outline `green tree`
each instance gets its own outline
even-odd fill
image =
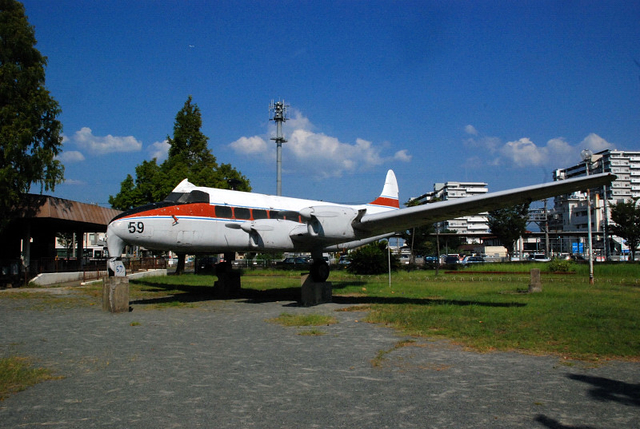
[[[515,206],[489,211],[488,220],[488,224],[491,231],[500,240],[507,251],[510,259],[513,252],[515,242],[525,234],[528,219],[529,203],[523,203]]]
[[[424,256],[435,255],[439,255],[438,242],[440,242],[440,251],[444,246],[445,250],[456,249],[463,244],[462,237],[446,235],[439,239],[435,234],[436,233],[437,223],[427,225],[410,229],[401,233],[401,236],[410,247],[414,255],[420,255]],[[416,200],[409,200],[405,205],[409,207],[425,204],[435,203],[441,201],[438,197],[421,204]],[[456,232],[447,229],[438,231],[441,234],[453,234]]]
[[[0,188],[2,192],[0,199],[0,220],[5,221],[11,217],[22,195],[28,192],[32,185],[39,183],[41,190],[53,191],[56,185],[64,180],[64,167],[56,157],[61,151],[62,139],[60,135],[62,128],[61,124],[56,118],[61,112],[60,108],[45,86],[45,68],[48,60],[36,48],[35,30],[29,23],[22,4],[14,0],[0,0]]]
[[[135,178],[129,174],[121,184],[121,188],[118,194],[109,198],[109,202],[113,208],[124,210],[164,199],[176,185],[186,178],[195,185],[220,188],[231,188],[229,180],[234,180],[233,185],[237,190],[246,191],[251,191],[249,180],[229,164],[218,165],[215,157],[208,148],[208,137],[201,132],[202,122],[200,109],[189,96],[182,109],[178,112],[174,123],[173,136],[166,137],[170,146],[167,160],[158,166],[156,159],[145,161],[135,168]]]
[[[435,238],[431,238],[431,234],[435,232],[435,228],[433,224],[423,226],[415,227],[402,232],[401,236],[405,242],[410,248],[412,253],[412,263],[415,262],[413,258],[417,255],[430,255],[436,253]],[[420,205],[425,203],[419,203],[416,198],[405,203],[405,206],[410,207]]]
[[[616,235],[624,239],[630,251],[630,262],[635,261],[635,253],[637,248],[640,243],[640,210],[637,205],[639,199],[637,198],[627,202],[619,202],[611,206],[611,220],[616,223],[611,226],[611,232]]]
[[[349,254],[350,263],[348,267],[348,271],[355,274],[381,274],[388,271],[388,255],[389,253],[387,249],[388,241],[380,241],[368,244],[357,249]],[[391,255],[391,261],[392,269],[396,270],[398,266],[398,262],[394,255]]]

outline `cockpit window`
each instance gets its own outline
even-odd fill
[[[185,195],[186,194],[182,193],[172,192],[166,197],[164,201],[171,202],[178,202],[181,197]]]
[[[210,202],[209,195],[208,193],[201,191],[197,190],[193,190],[195,191],[190,192],[188,197],[187,200],[188,203],[208,203]]]
[[[188,193],[171,192],[164,200],[168,202],[179,203],[209,203],[209,196],[206,192],[195,190]]]

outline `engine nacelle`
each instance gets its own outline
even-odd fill
[[[355,233],[352,224],[353,220],[358,216],[358,212],[350,207],[338,206],[316,206],[306,208],[300,211],[301,216],[307,220],[307,229],[310,236],[322,238],[329,241],[338,240],[349,240],[355,238]]]

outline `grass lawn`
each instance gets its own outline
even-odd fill
[[[0,359],[0,402],[11,394],[16,393],[43,381],[62,378],[51,375],[51,371],[45,368],[37,368],[33,367],[30,358],[13,356]]]
[[[488,264],[450,273],[427,271],[397,272],[392,274],[390,285],[388,275],[372,276],[357,276],[341,271],[332,272],[334,302],[353,305],[368,310],[367,321],[387,325],[410,335],[428,338],[446,338],[480,351],[511,350],[537,354],[551,354],[567,358],[594,361],[612,359],[640,361],[640,264],[595,265],[595,285],[589,285],[586,265],[573,265],[570,275],[546,273],[546,264]],[[187,275],[159,277],[130,281],[130,302],[139,310],[172,307],[195,307],[216,302],[213,293],[214,276]],[[300,299],[300,272],[247,271],[242,279],[244,297],[252,300],[287,301]],[[54,378],[47,369],[33,368],[28,358],[13,357],[0,359],[0,399],[41,381]],[[32,309],[95,305],[100,304],[102,285],[78,288],[74,296],[53,296],[43,293],[13,293],[3,299],[28,299]],[[297,326],[312,326],[309,330],[299,335],[323,335],[315,326],[336,323],[334,318],[284,315],[269,322]],[[543,292],[527,294],[529,278],[526,272],[533,267],[541,268]]]
[[[388,275],[372,276],[358,276],[337,270],[332,275],[334,302],[367,306],[369,322],[385,324],[410,335],[432,338],[447,338],[480,351],[511,350],[540,354],[553,354],[575,359],[640,359],[640,264],[596,265],[596,285],[589,285],[587,265],[574,265],[570,274],[553,274],[545,272],[546,264],[489,264],[453,273],[435,275],[434,271],[397,272],[392,274],[390,287]],[[202,294],[210,293],[215,276],[182,275],[131,282],[131,300],[156,306],[197,305]],[[298,272],[267,271],[247,271],[242,278],[243,288],[252,299],[281,300],[294,300],[299,298],[300,279]],[[543,293],[527,294],[529,278],[526,272],[533,267],[542,268]],[[500,274],[486,273],[489,269]]]
[[[489,264],[469,270],[436,276],[433,271],[398,272],[392,274],[390,286],[388,275],[372,276],[356,276],[341,272],[332,273],[334,301],[346,303],[367,304],[370,310],[367,321],[386,324],[411,335],[435,338],[447,338],[481,351],[500,350],[514,350],[539,354],[553,354],[569,358],[593,360],[604,359],[640,359],[640,264],[595,265],[596,284],[589,286],[587,265],[574,265],[570,274],[557,274],[545,273],[546,264],[500,265]],[[542,268],[543,293],[527,294],[529,279],[528,274],[518,274],[533,267]],[[264,278],[248,275],[243,278],[243,288],[265,288]],[[485,273],[490,269],[502,274]],[[271,285],[279,284],[272,278]]]
[[[368,311],[367,321],[388,325],[408,334],[429,338],[447,338],[480,351],[511,350],[540,354],[552,354],[571,358],[592,360],[605,359],[640,360],[640,264],[595,264],[595,285],[589,285],[587,265],[572,265],[570,274],[553,274],[546,272],[548,265],[543,263],[531,264],[487,264],[449,273],[441,271],[437,277],[434,271],[401,271],[392,274],[390,286],[388,276],[358,276],[337,270],[331,273],[334,302],[364,306]],[[194,307],[216,303],[213,293],[214,276],[187,275],[159,277],[130,281],[130,303],[138,310],[172,307]],[[245,272],[242,279],[244,297],[253,300],[277,301],[300,300],[300,272],[255,270]],[[101,285],[80,289],[84,299],[49,299],[49,306],[68,305],[95,305],[100,303]],[[529,278],[527,271],[533,267],[541,268],[543,292],[531,294],[527,293]]]

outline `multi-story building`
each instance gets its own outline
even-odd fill
[[[605,251],[606,230],[609,224],[611,204],[628,201],[640,197],[640,151],[621,151],[608,149],[592,155],[589,167],[589,174],[608,172],[615,174],[617,178],[611,185],[590,190],[591,194],[591,230],[597,235],[594,248]],[[571,194],[556,197],[554,207],[550,217],[549,230],[554,231],[584,232],[588,230],[587,201],[587,192],[575,192]],[[586,163],[584,161],[571,167],[555,170],[553,174],[554,180],[562,180],[587,175]],[[614,240],[614,244],[620,245],[620,240]]]
[[[410,200],[422,204],[438,200],[442,201],[466,197],[488,193],[488,184],[483,182],[452,182],[440,183],[434,184],[434,190]],[[459,234],[485,234],[489,233],[489,229],[487,221],[487,212],[476,215],[457,218],[438,223],[440,230],[449,230],[454,231]],[[476,241],[468,236],[467,242]]]

